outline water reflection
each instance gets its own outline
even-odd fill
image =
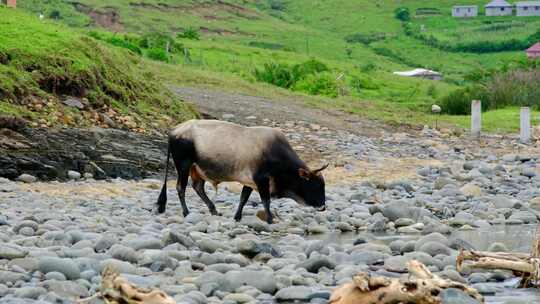
[[[455,231],[449,238],[457,237],[462,239],[473,245],[475,249],[480,251],[487,250],[491,244],[496,242],[504,244],[510,251],[521,252],[530,252],[532,244],[536,234],[537,225],[496,225],[491,227],[462,231]],[[496,295],[486,297],[486,304],[536,304],[540,303],[540,290],[536,289],[515,289],[518,280],[512,280],[502,283],[496,283],[500,291]],[[346,244],[350,244],[359,238],[363,238],[371,242],[388,244],[395,240],[401,240],[406,241],[419,239],[423,235],[383,234],[377,234],[366,232],[359,233],[332,233],[321,235],[308,236],[308,239],[319,239],[329,243]]]

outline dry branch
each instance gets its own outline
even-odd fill
[[[533,244],[533,246],[531,254],[522,253],[496,252],[489,252],[465,250],[461,250],[457,258],[457,269],[461,272],[464,266],[481,269],[497,269],[513,271],[516,276],[521,276],[520,287],[538,286],[540,279],[539,271],[540,261],[539,255],[540,251],[540,229]]]
[[[146,289],[138,287],[130,283],[119,275],[112,267],[106,267],[102,273],[101,291],[97,294],[89,298],[79,300],[78,303],[85,303],[95,298],[99,298],[103,300],[108,304],[176,304],[175,300],[160,290],[154,289]]]
[[[386,304],[395,303],[441,304],[439,296],[444,289],[451,288],[459,289],[463,291],[473,298],[483,303],[483,297],[474,289],[460,283],[441,278],[433,274],[421,263],[417,261],[410,261],[408,264],[409,276],[406,278],[398,278],[376,277],[372,276],[368,273],[362,272],[358,274],[354,277],[352,282],[337,288],[333,293],[330,300],[330,304],[347,304],[370,303]]]

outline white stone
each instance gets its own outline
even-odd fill
[[[77,180],[81,178],[81,174],[80,173],[75,171],[69,170],[67,173],[68,178],[73,180]]]

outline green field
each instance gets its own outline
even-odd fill
[[[455,19],[451,17],[451,7],[456,4],[479,4],[483,13],[484,1],[438,1],[434,4],[418,0],[403,1],[293,0],[167,0],[114,1],[82,0],[83,9],[59,0],[20,0],[21,7],[34,13],[44,11],[46,16],[79,28],[81,33],[96,29],[126,32],[141,36],[155,32],[173,37],[191,27],[201,34],[201,40],[175,39],[188,51],[172,55],[166,68],[156,69],[154,62],[146,62],[157,76],[172,85],[195,85],[276,96],[285,96],[323,107],[335,107],[369,117],[413,124],[422,124],[430,121],[429,106],[438,102],[441,97],[465,84],[465,76],[475,70],[496,68],[507,62],[525,58],[524,52],[519,50],[483,53],[450,51],[426,42],[423,37],[434,37],[438,43],[471,43],[478,40],[498,43],[518,39],[524,40],[538,32],[540,18],[499,17],[492,19],[483,15],[473,19]],[[330,69],[324,76],[334,79],[339,92],[338,97],[311,96],[305,91],[294,92],[258,82],[254,76],[254,70],[270,62],[293,65],[311,60],[315,59],[327,65]],[[419,67],[434,69],[444,74],[444,80],[439,82],[395,76],[391,73]],[[394,17],[394,10],[400,6],[408,7],[411,13],[410,28],[414,34],[407,34],[401,21]],[[512,130],[517,128],[517,122],[499,126],[488,122],[491,116],[496,122],[507,109],[485,115],[490,130]],[[94,21],[88,15],[89,10],[103,17],[112,10],[120,17],[110,22]],[[445,121],[466,127],[462,117],[444,117]],[[347,42],[348,37],[359,37],[360,42]]]

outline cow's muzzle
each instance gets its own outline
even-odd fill
[[[316,209],[317,211],[322,212],[326,210],[326,206],[324,205]]]

